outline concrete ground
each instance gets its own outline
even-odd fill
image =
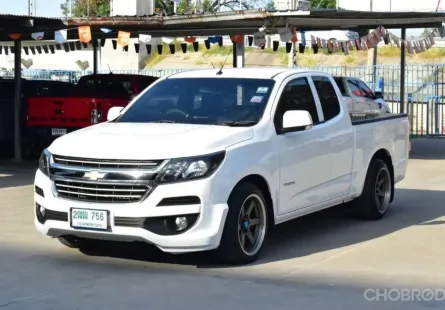
[[[339,210],[332,210],[293,221],[277,228],[269,237],[261,258],[254,264],[242,267],[217,266],[210,254],[174,256],[163,254],[150,246],[138,245],[117,245],[115,249],[104,248],[94,253],[83,253],[63,247],[55,240],[48,239],[36,233],[32,221],[32,164],[24,167],[12,164],[0,165],[0,309],[55,309],[59,310],[72,309],[176,309],[328,309],[333,310],[356,309],[445,309],[445,251],[444,247],[445,229],[445,165],[442,159],[445,155],[445,140],[415,139],[413,143],[413,150],[406,179],[397,186],[396,197],[387,216],[382,221],[368,222],[352,220]],[[436,289],[433,297],[420,289]],[[376,292],[380,293],[378,301],[369,300],[376,297]],[[401,299],[399,293],[404,289],[405,298]],[[385,289],[394,289],[386,296]]]

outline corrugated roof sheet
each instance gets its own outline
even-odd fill
[[[369,12],[338,10],[286,11],[267,11],[263,9],[253,9],[251,10],[196,14],[179,14],[167,16],[156,14],[149,16],[124,16],[81,18],[54,18],[4,14],[0,14],[0,30],[3,30],[3,35],[0,39],[7,39],[6,32],[16,32],[29,33],[41,31],[52,32],[65,28],[69,30],[69,39],[77,36],[76,26],[90,25],[96,37],[104,37],[115,38],[117,30],[131,31],[134,37],[139,33],[148,33],[154,36],[180,36],[191,35],[196,36],[242,34],[250,34],[265,26],[272,33],[278,28],[291,24],[300,29],[310,30],[356,29],[360,28],[371,29],[381,25],[387,28],[413,28],[436,27],[445,21],[445,12]],[[115,30],[107,35],[100,31],[100,28],[109,28]],[[32,25],[24,24],[24,21],[32,21]],[[50,34],[45,37],[50,39]]]

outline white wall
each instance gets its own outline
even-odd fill
[[[389,11],[391,7],[391,11],[435,11],[437,6],[438,0],[372,0],[373,4],[373,11]],[[344,9],[350,10],[369,11],[370,7],[371,0],[338,0],[339,6]],[[441,1],[443,2],[440,7],[440,9],[445,10],[445,2]]]
[[[127,15],[132,16],[136,15],[140,16],[145,15],[149,15],[153,14],[154,10],[154,0],[111,0],[111,16],[122,15]]]

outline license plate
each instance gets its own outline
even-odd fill
[[[65,129],[56,128],[52,128],[52,135],[55,136],[61,136],[66,134],[67,132],[67,130]]]
[[[109,212],[104,210],[99,210],[81,209],[71,208],[71,227],[80,229],[101,230],[108,230],[109,224],[108,226],[109,220]]]

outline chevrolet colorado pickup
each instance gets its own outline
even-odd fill
[[[349,202],[358,216],[372,220],[382,219],[394,197],[394,184],[404,179],[408,161],[408,120],[405,114],[392,114],[358,121],[351,119],[336,83],[331,75],[322,72],[291,69],[242,68],[200,70],[178,73],[159,79],[124,108],[115,107],[110,110],[106,122],[75,131],[57,139],[42,153],[35,179],[34,212],[36,228],[44,235],[55,238],[68,247],[81,248],[93,246],[102,240],[134,242],[139,241],[153,244],[165,252],[178,253],[213,250],[227,263],[244,264],[254,261],[259,254],[269,229],[275,225],[327,208]]]

